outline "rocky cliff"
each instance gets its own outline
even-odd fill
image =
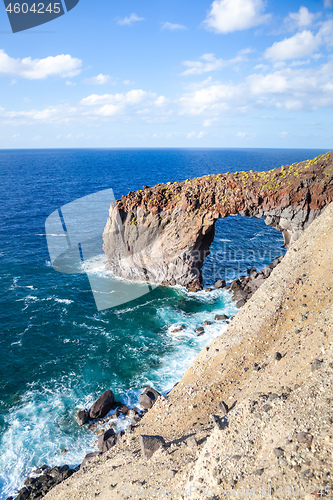
[[[127,279],[141,281],[149,281],[165,285],[174,285],[179,284],[190,288],[201,288],[201,269],[214,237],[214,226],[217,219],[237,214],[249,217],[264,218],[266,223],[281,231],[287,248],[298,239],[301,234],[333,199],[333,151],[313,159],[263,172],[245,171],[207,176],[174,183],[160,184],[151,188],[146,186],[141,190],[129,193],[111,206],[108,221],[104,231],[104,250],[108,258],[108,267],[116,276]]]
[[[222,499],[228,496],[239,498],[300,498],[331,497],[333,493],[332,416],[333,388],[333,272],[333,204],[331,204],[290,248],[282,261],[246,304],[242,307],[221,336],[213,340],[194,360],[182,379],[167,396],[160,396],[138,425],[128,431],[115,447],[92,460],[89,464],[47,494],[46,500],[69,500],[145,498]],[[141,442],[144,436],[160,436],[151,458],[146,457]]]

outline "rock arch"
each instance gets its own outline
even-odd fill
[[[110,207],[109,217],[103,235],[105,252],[108,259],[108,268],[118,277],[138,281],[147,280],[164,285],[182,285],[188,288],[201,288],[201,269],[215,235],[215,223],[218,218],[223,218],[233,214],[240,214],[247,217],[264,217],[265,223],[272,226],[282,232],[286,248],[290,246],[333,199],[333,152],[312,159],[264,172],[241,172],[211,175],[179,182],[160,184],[151,188],[146,186],[141,190],[129,193]]]

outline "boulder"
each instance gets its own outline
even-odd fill
[[[116,444],[118,440],[118,436],[113,429],[109,429],[101,435],[100,436],[98,440],[98,448],[101,453],[103,453],[107,451],[112,448]]]
[[[223,314],[222,315],[216,314],[214,318],[217,321],[230,319],[229,318],[227,315]]]
[[[238,279],[234,280],[230,285],[230,289],[233,291],[235,291],[241,288],[242,285],[240,280]]]
[[[226,286],[226,281],[224,280],[220,280],[216,281],[216,282],[214,286],[214,288],[218,289],[223,288]]]
[[[115,401],[113,392],[111,390],[107,390],[109,391],[104,392],[92,406],[89,411],[89,415],[90,419],[101,418],[105,417],[113,407],[114,405],[114,401]]]
[[[166,444],[165,443],[164,438],[160,436],[156,436],[140,435],[139,440],[140,445],[142,454],[146,459],[150,459],[156,451]]]
[[[199,327],[195,329],[195,331],[197,334],[197,336],[203,335],[204,333],[204,329],[203,327]]]
[[[186,325],[179,325],[181,326],[174,328],[176,329],[171,330],[171,333],[177,333],[183,331],[185,328],[186,330]]]
[[[236,302],[236,307],[239,308],[243,307],[245,305],[246,301],[245,299],[242,299]]]
[[[80,470],[88,464],[96,458],[94,457],[98,457],[102,455],[102,453],[98,452],[94,452],[87,454],[83,460],[80,466]]]
[[[87,409],[82,409],[84,410],[79,410],[76,415],[76,422],[77,422],[79,426],[83,426],[85,424],[89,421],[89,413]]]
[[[233,296],[233,300],[237,302],[238,301],[243,299],[247,299],[247,295],[246,291],[242,290],[239,290],[235,292]]]
[[[139,403],[143,408],[148,410],[149,409],[154,405],[156,401],[161,395],[160,393],[159,393],[154,389],[150,387],[146,387],[144,391],[139,397]]]

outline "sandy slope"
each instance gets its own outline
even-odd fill
[[[333,485],[332,428],[333,331],[333,205],[332,203],[288,251],[282,262],[249,301],[238,313],[225,332],[198,355],[180,382],[166,398],[160,398],[132,434],[127,434],[119,445],[51,491],[45,498],[49,500],[81,499],[154,498],[153,488],[170,488],[168,498],[222,498],[222,489],[241,498],[243,489],[254,488],[242,497],[265,498],[272,487],[271,495],[278,498],[289,498],[289,490],[285,486],[295,486],[294,498],[312,498],[309,492],[322,486],[329,488]],[[138,440],[139,434],[162,435],[168,444],[147,461],[142,457]],[[232,410],[221,420],[221,429],[215,428],[210,417],[211,413],[222,417],[218,405],[223,399]],[[282,354],[280,362],[273,359],[276,351]],[[197,447],[193,441],[186,444],[190,436],[195,436]],[[254,362],[261,367],[257,372],[254,368]],[[301,439],[300,432],[310,434]]]

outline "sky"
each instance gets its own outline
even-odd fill
[[[333,0],[154,0],[98,0],[80,0],[77,6],[59,18],[36,28],[12,34],[4,3],[0,3],[0,148],[153,147],[314,148],[333,149]]]

